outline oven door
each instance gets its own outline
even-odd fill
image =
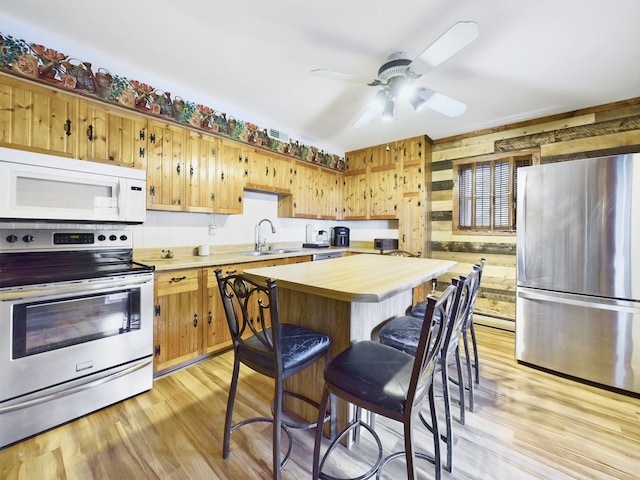
[[[144,358],[151,358],[153,349],[153,273],[144,273],[70,282],[26,287],[0,293],[0,402],[94,374]]]

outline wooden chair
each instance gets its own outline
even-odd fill
[[[272,446],[273,452],[273,479],[280,479],[282,469],[286,463],[292,450],[293,440],[289,428],[314,428],[316,423],[297,423],[285,421],[282,414],[283,396],[288,393],[284,390],[283,383],[286,379],[323,358],[328,364],[330,340],[326,335],[301,326],[279,322],[275,280],[268,280],[263,284],[259,284],[241,275],[222,276],[222,272],[219,268],[215,273],[233,343],[234,362],[225,420],[223,447],[223,459],[229,456],[231,433],[242,426],[256,422],[273,422]],[[274,401],[272,407],[273,417],[260,417],[248,419],[235,424],[232,423],[233,410],[238,383],[240,364],[244,364],[253,370],[275,380]],[[286,455],[281,459],[281,430],[285,430],[289,443]],[[331,416],[326,415],[326,404],[319,418],[323,425]],[[318,405],[308,399],[296,395],[296,397],[317,407]],[[335,434],[335,427],[332,422],[331,432]]]

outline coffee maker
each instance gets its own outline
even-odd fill
[[[346,227],[341,226],[337,226],[332,228],[331,244],[332,246],[345,247],[349,246],[350,240],[350,229]]]

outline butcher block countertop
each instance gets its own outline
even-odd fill
[[[309,262],[260,268],[246,269],[244,274],[257,277],[274,279],[278,287],[350,302],[379,302],[430,280],[454,268],[457,263],[453,261],[381,255],[354,255],[315,262]]]

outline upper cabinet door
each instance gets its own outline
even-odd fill
[[[222,141],[216,169],[216,183],[219,188],[219,194],[216,195],[216,211],[219,213],[234,214],[243,212],[243,200],[244,178],[245,166],[240,145],[229,141]]]
[[[78,159],[85,160],[107,162],[129,167],[146,169],[146,118],[139,114],[127,112],[95,102],[82,99],[79,99]]]
[[[187,211],[193,212],[214,213],[216,204],[215,200],[218,189],[215,180],[217,158],[219,154],[219,140],[211,136],[189,131],[189,153],[187,163],[188,171],[186,175],[186,195],[188,200],[187,207]]]
[[[152,209],[172,211],[184,211],[184,196],[185,176],[189,172],[186,164],[187,152],[187,129],[157,121],[149,120],[148,125],[147,194],[147,208]]]
[[[0,76],[0,145],[10,147],[73,158],[75,154],[75,148],[78,135],[78,126],[76,122],[76,98],[46,87],[32,84],[6,76]]]

